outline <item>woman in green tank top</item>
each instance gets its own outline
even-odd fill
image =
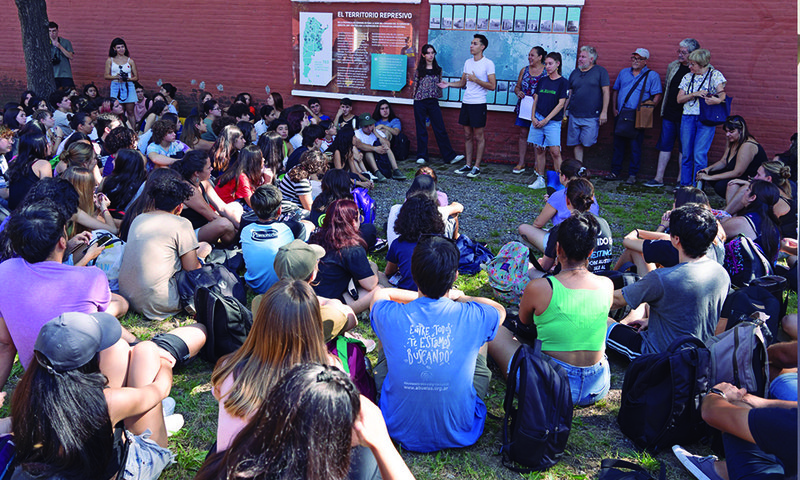
[[[562,268],[558,275],[532,280],[526,287],[520,304],[519,317],[523,324],[535,323],[538,338],[542,341],[542,351],[550,356],[565,369],[569,377],[574,406],[590,405],[603,398],[607,394],[610,384],[610,372],[605,353],[605,339],[606,323],[613,296],[613,285],[610,279],[593,274],[587,269],[600,226],[596,218],[589,213],[573,212],[572,216],[560,224],[558,231],[557,258]],[[495,339],[489,343],[489,353],[498,364],[508,366],[520,344],[511,331],[501,326]]]

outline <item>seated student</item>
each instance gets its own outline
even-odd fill
[[[257,145],[262,152],[265,168],[264,175],[267,183],[276,184],[279,177],[285,173],[283,165],[283,148],[284,142],[278,133],[273,131],[262,134],[259,138]]]
[[[340,129],[325,153],[333,153],[333,168],[347,171],[353,179],[362,183],[365,188],[372,188],[374,177],[369,173],[364,163],[364,155],[354,144],[355,135],[353,130],[348,126]]]
[[[242,206],[236,203],[226,204],[219,197],[210,181],[211,173],[211,162],[207,152],[199,150],[191,150],[180,160],[175,162],[171,168],[179,172],[194,188],[194,192],[185,204],[185,208],[180,215],[190,221],[199,241],[207,242],[213,244],[220,242],[227,245],[235,241],[242,212]]]
[[[386,255],[386,266],[384,272],[390,282],[399,288],[414,291],[419,290],[412,276],[412,255],[420,237],[431,235],[443,235],[445,230],[445,224],[435,202],[429,197],[423,194],[410,196],[403,204],[394,224],[395,232],[400,236],[391,244]],[[397,274],[397,279],[392,277]]]
[[[615,270],[619,269],[625,263],[632,262],[636,265],[638,274],[642,275],[655,269],[657,264],[663,267],[670,267],[679,263],[678,252],[670,242],[668,230],[670,209],[662,215],[659,225],[655,231],[636,229],[624,237],[623,242],[625,249],[618,259]],[[700,189],[689,186],[685,186],[675,189],[672,210],[688,203],[695,203],[707,206],[711,212],[716,214],[710,206],[706,194]],[[718,222],[717,236],[706,254],[710,258],[720,263],[724,262],[724,243],[726,238],[724,230]]]
[[[254,128],[259,139],[263,134],[267,132],[268,127],[271,122],[278,118],[279,113],[274,107],[267,105],[263,105],[259,111],[259,120],[254,124]]]
[[[227,111],[227,115],[233,117],[237,123],[243,121],[248,122],[252,122],[252,116],[250,110],[248,106],[242,103],[234,103],[229,107]]]
[[[280,247],[275,255],[275,259],[273,264],[275,273],[280,280],[300,280],[312,285],[316,282],[318,271],[318,261],[325,256],[325,251],[321,246],[314,244],[308,244],[301,240],[296,239]],[[357,319],[353,310],[339,300],[317,296],[320,306],[320,312],[323,324],[324,339],[326,343],[333,339],[337,336],[353,329],[358,323]],[[256,312],[262,299],[262,295],[253,298],[252,309]]]
[[[106,195],[110,203],[109,208],[115,218],[121,218],[129,204],[133,201],[143,184],[147,176],[145,168],[146,161],[143,155],[136,149],[125,148],[115,152],[114,168],[110,175],[106,176],[98,187],[98,191]]]
[[[424,237],[415,248],[412,260],[412,276],[419,288],[418,293],[397,289],[380,289],[373,295],[370,314],[371,325],[383,345],[383,356],[376,366],[376,383],[381,390],[380,405],[390,436],[409,451],[428,452],[473,445],[482,433],[487,409],[481,398],[487,394],[491,374],[486,364],[486,343],[494,338],[499,326],[505,318],[505,309],[493,300],[467,296],[452,287],[457,275],[460,252],[452,241],[439,237]],[[380,377],[386,374],[381,386]]]
[[[201,134],[201,139],[212,142],[216,142],[218,135],[213,130],[213,122],[222,116],[222,111],[219,102],[210,98],[202,104],[202,111],[203,121],[206,126],[206,131]]]
[[[334,358],[329,355],[325,347],[319,304],[311,287],[305,281],[291,280],[280,280],[267,291],[254,314],[252,328],[243,345],[234,352],[223,357],[218,361],[211,376],[212,392],[219,405],[216,452],[225,451],[237,435],[260,408],[279,379],[293,366],[304,363],[324,363],[335,364]]]
[[[422,166],[415,172],[415,177],[422,175],[426,175],[432,178],[434,183],[438,188],[438,177],[435,171],[429,166]],[[446,193],[438,189],[436,192],[438,204],[440,206],[445,206],[449,205],[448,197]]]
[[[288,136],[290,145],[295,149],[299,148],[302,143],[302,133],[305,128],[311,124],[304,110],[302,105],[294,105],[284,111],[285,117],[288,127]]]
[[[307,240],[308,234],[304,222],[299,222],[291,219],[284,221],[278,221],[281,211],[281,193],[274,185],[264,185],[257,188],[250,199],[253,210],[258,218],[257,222],[249,224],[243,228],[240,235],[244,260],[246,268],[245,280],[257,295],[263,293],[273,285],[278,279],[273,266],[275,256],[279,248],[295,239]]]
[[[330,122],[331,118],[323,113],[322,112],[322,108],[319,98],[313,97],[308,100],[306,110],[310,116],[311,123],[316,125],[320,125],[324,121]]]
[[[340,105],[334,118],[333,123],[339,131],[347,125],[349,125],[353,131],[356,129],[357,119],[355,115],[352,111],[352,99],[344,97],[340,101]]]
[[[345,171],[338,169],[332,169],[327,171],[320,182],[321,192],[314,199],[310,213],[307,219],[313,226],[314,228],[322,226],[326,210],[330,204],[337,200],[342,199],[354,200],[353,194],[351,189],[355,186],[364,186],[363,183],[353,180],[351,176]],[[378,238],[377,230],[374,223],[364,223],[362,222],[359,227],[360,234],[367,244],[367,250],[370,251],[375,247]]]
[[[287,172],[278,185],[283,196],[282,207],[285,214],[296,214],[303,218],[307,217],[313,203],[312,192],[312,182],[319,182],[327,169],[327,160],[324,154],[315,150],[311,150],[304,153],[299,164]]]
[[[302,155],[307,151],[313,150],[318,151],[322,151],[320,147],[325,137],[325,130],[319,125],[310,125],[302,130],[302,145],[295,149],[289,157],[286,163],[285,170],[290,170],[300,163]]]
[[[444,237],[455,240],[459,237],[458,228],[458,215],[463,212],[464,208],[459,202],[454,202],[446,206],[439,206],[438,209],[441,215],[445,225]],[[406,193],[406,199],[416,195],[424,195],[436,203],[439,200],[435,179],[427,175],[417,175]],[[396,241],[399,235],[395,228],[395,223],[403,204],[396,204],[391,207],[388,215],[387,224],[387,240],[389,247]]]
[[[563,269],[554,276],[532,280],[525,289],[520,305],[519,316],[522,323],[535,325],[538,337],[542,342],[542,351],[553,358],[567,373],[570,382],[573,405],[578,406],[590,405],[605,397],[610,387],[610,371],[605,352],[605,334],[607,317],[613,296],[613,284],[610,279],[595,275],[588,269],[600,227],[596,217],[590,213],[576,212],[558,225],[557,240],[557,257]],[[494,340],[489,343],[489,354],[500,367],[506,377],[514,354],[521,344],[510,330],[501,326]]]
[[[252,210],[250,198],[256,188],[266,183],[264,159],[261,151],[256,145],[248,145],[240,151],[236,161],[219,177],[215,189],[221,200],[226,203],[239,202],[245,211]]]
[[[549,195],[546,199],[547,203],[532,224],[523,224],[518,227],[519,233],[528,244],[543,252],[550,232],[544,228],[550,220],[554,227],[570,216],[571,212],[566,203],[566,188],[562,188]],[[587,178],[590,174],[580,161],[573,159],[567,159],[561,165],[559,173],[559,182],[566,187],[569,181],[576,178]],[[589,211],[595,215],[599,215],[599,207],[597,202],[594,198]]]
[[[318,282],[314,287],[315,292],[320,296],[342,300],[357,313],[364,311],[369,308],[370,301],[375,291],[380,288],[377,266],[370,262],[365,249],[366,243],[359,232],[360,214],[358,207],[353,200],[342,199],[332,202],[327,210],[323,224],[311,237],[310,242],[322,246],[327,253],[319,262]],[[348,284],[353,281],[356,295],[348,294]]]
[[[797,184],[790,180],[792,173],[791,168],[778,160],[763,162],[757,169],[753,180],[764,180],[775,184],[780,190],[780,198],[773,208],[775,215],[780,221],[781,233],[784,238],[795,238],[797,234],[798,219],[797,196]],[[751,180],[731,180],[728,185],[725,210],[732,215],[738,212],[747,205],[746,199]]]
[[[6,173],[8,180],[8,208],[13,211],[23,200],[28,191],[41,179],[53,177],[53,171],[48,161],[49,157],[49,148],[46,136],[42,133],[33,133],[20,136],[18,141],[19,145],[18,154],[15,160],[10,164]]]
[[[198,149],[207,151],[211,149],[213,145],[213,142],[201,139],[202,134],[206,132],[207,126],[199,115],[191,115],[185,118],[181,134],[179,139],[191,149]]]
[[[337,134],[337,131],[335,126],[331,120],[323,120],[318,124],[324,129],[325,133],[325,137],[322,141],[320,145],[320,150],[326,153],[328,149],[332,144]]]
[[[705,255],[717,235],[717,223],[712,213],[704,206],[697,204],[687,204],[670,212],[670,240],[679,253],[679,263],[673,267],[655,269],[637,282],[614,292],[613,309],[629,305],[635,309],[646,303],[650,314],[643,318],[635,311],[627,318],[618,323],[608,319],[607,346],[632,360],[642,354],[664,352],[677,337],[691,335],[703,341],[714,335],[724,301],[730,287],[730,279],[723,267]]]
[[[565,189],[567,206],[570,211],[585,212],[592,216],[597,220],[599,227],[592,256],[588,265],[589,271],[595,274],[609,269],[612,261],[612,248],[613,240],[610,227],[604,219],[591,213],[589,208],[594,202],[594,189],[591,183],[583,177],[570,180]],[[552,228],[547,237],[543,255],[538,261],[543,271],[550,271],[557,268],[557,251],[556,247],[560,223]],[[529,269],[529,276],[540,276],[539,270]]]
[[[796,478],[798,458],[798,433],[797,402],[781,400],[760,398],[728,383],[716,384],[703,398],[701,408],[702,419],[710,426],[722,432],[725,460],[720,461],[714,456],[701,457],[690,453],[678,445],[673,446],[673,451],[680,462],[697,478],[719,480],[772,479]]]
[[[176,139],[176,124],[168,120],[160,119],[152,127],[153,134],[151,143],[147,147],[148,168],[152,169],[154,167],[165,167],[170,165],[183,156],[184,153],[189,150],[188,146]]]
[[[774,264],[780,249],[781,235],[778,218],[775,216],[774,209],[780,198],[780,189],[773,183],[763,180],[752,180],[744,200],[746,207],[736,215],[721,222],[726,235],[730,240],[741,233],[756,243],[770,262]]]
[[[105,140],[104,147],[107,155],[103,160],[103,165],[102,176],[105,177],[109,175],[113,172],[115,158],[118,152],[123,149],[138,149],[138,137],[134,131],[125,127],[118,127],[111,130]]]
[[[385,133],[375,130],[375,120],[368,114],[363,114],[358,117],[358,128],[353,131],[355,135],[353,143],[364,155],[364,159],[373,177],[372,180],[381,182],[386,180],[386,176],[390,176],[395,180],[405,180],[406,178],[398,168],[395,158]]]
[[[96,193],[97,185],[90,169],[75,166],[69,168],[60,176],[73,185],[79,194],[79,208],[77,213],[74,217],[75,225],[70,233],[77,233],[101,229],[114,234],[118,234],[118,225],[109,210],[110,200],[102,193]]]
[[[348,477],[350,467],[350,478],[359,478],[374,472],[369,478],[381,478],[385,480],[414,480],[413,476],[389,438],[379,409],[367,399],[359,395],[352,381],[338,369],[317,364],[302,364],[295,366],[277,381],[260,408],[253,412],[252,419],[235,439],[227,451],[210,456],[196,476],[195,480],[216,480],[222,478],[260,478],[323,479],[342,480]],[[364,454],[351,446],[356,444],[370,452],[370,473],[362,460]]]
[[[132,308],[150,320],[160,320],[182,311],[175,276],[181,270],[191,271],[201,267],[197,253],[198,241],[190,221],[180,216],[183,204],[193,193],[192,187],[185,182],[176,171],[171,172],[148,180],[147,193],[153,203],[153,209],[139,214],[131,223],[119,273],[120,292],[131,304]]]

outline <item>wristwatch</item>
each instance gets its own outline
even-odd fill
[[[721,390],[717,388],[713,387],[709,390],[708,394],[716,394],[720,396],[724,399],[727,399],[725,393]]]

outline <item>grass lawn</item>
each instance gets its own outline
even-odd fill
[[[592,407],[576,409],[570,439],[561,462],[546,472],[521,475],[503,467],[499,456],[501,421],[487,418],[484,434],[476,444],[467,448],[442,451],[434,454],[401,453],[418,479],[574,479],[595,478],[602,458],[622,458],[634,461],[657,473],[659,462],[667,462],[667,479],[692,479],[668,450],[654,457],[636,451],[632,443],[621,434],[616,423],[626,362],[611,356],[611,390],[607,398]],[[209,380],[213,365],[197,359],[175,374],[171,395],[177,400],[176,412],[183,414],[186,424],[178,434],[170,438],[170,447],[177,456],[177,463],[166,470],[160,477],[166,479],[188,479],[193,477],[215,439],[217,419],[217,404],[212,397]],[[492,179],[491,171],[499,167],[488,165],[479,181],[480,187],[495,194],[482,208],[466,208],[461,230],[468,233],[470,220],[497,219],[487,238],[472,237],[488,244],[495,253],[507,241],[516,239],[516,228],[519,223],[532,221],[532,212],[538,213],[543,203],[541,196],[520,185]],[[615,242],[615,255],[621,253],[621,237],[636,227],[649,228],[658,224],[661,214],[671,206],[672,196],[667,190],[628,186],[594,179],[602,215],[611,225]],[[184,316],[150,324],[134,314],[127,314],[122,323],[142,338],[149,338],[158,333],[191,321]],[[473,276],[459,276],[456,286],[470,295],[493,296],[487,284],[485,271]],[[505,387],[496,367],[492,366],[495,373],[486,402],[491,413],[502,418]],[[366,317],[362,316],[357,330],[366,336],[374,338]],[[11,391],[22,370],[17,363],[6,391]],[[709,447],[702,445],[690,445],[692,452],[709,453]],[[793,293],[790,298],[790,312],[797,312],[797,300]],[[385,263],[382,254],[372,258],[382,267]],[[377,358],[374,352],[369,355],[374,362]],[[2,413],[8,415],[8,405]]]

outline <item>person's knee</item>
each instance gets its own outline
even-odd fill
[[[464,127],[464,131],[465,141],[469,142],[472,141],[474,133],[473,134],[473,129],[470,127]]]
[[[111,299],[107,312],[113,315],[118,318],[120,318],[125,315],[128,311],[130,307],[129,301],[119,294],[111,293]]]

